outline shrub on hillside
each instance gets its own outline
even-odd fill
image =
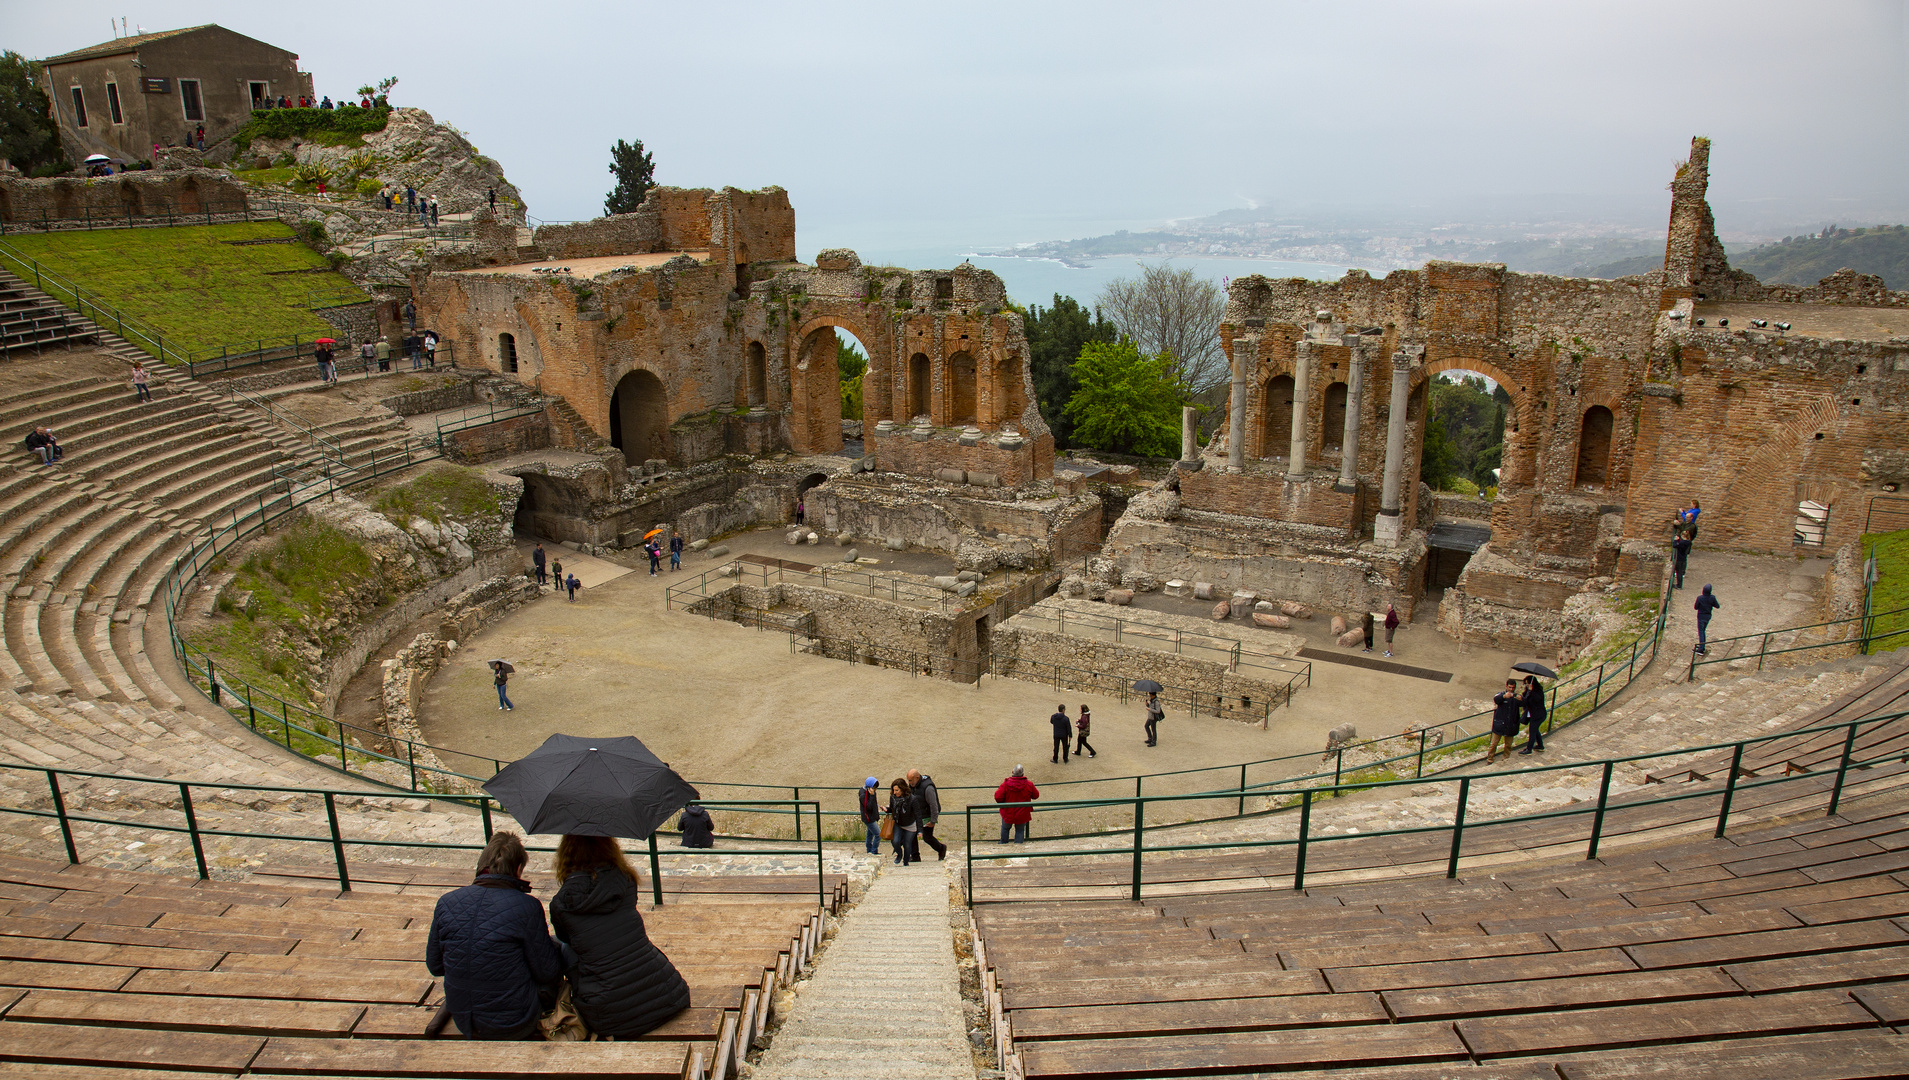
[[[242,153],[254,139],[296,139],[332,145],[349,145],[361,140],[362,136],[381,131],[387,126],[391,110],[387,106],[367,110],[357,108],[324,110],[315,108],[256,110],[234,138]]]

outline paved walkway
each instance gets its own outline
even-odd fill
[[[941,864],[931,862],[906,868],[885,867],[822,956],[812,979],[800,985],[790,1015],[752,1075],[758,1080],[889,1078],[972,1080],[976,1071],[965,1035],[957,969],[948,919],[948,880]]]

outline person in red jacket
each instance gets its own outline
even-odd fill
[[[1030,802],[1039,799],[1039,791],[1033,783],[1026,778],[1023,765],[1015,765],[1012,774],[996,789],[995,798],[996,803],[1013,803]],[[1001,843],[1008,843],[1012,826],[1015,843],[1026,843],[1032,811],[1030,806],[1005,806],[1000,811],[1002,823]]]

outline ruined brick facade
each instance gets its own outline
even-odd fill
[[[1898,312],[1909,300],[1872,277],[1841,271],[1813,287],[1767,286],[1730,267],[1706,200],[1709,143],[1699,138],[1674,178],[1665,267],[1661,272],[1607,281],[1511,273],[1501,266],[1436,262],[1376,279],[1356,269],[1334,283],[1249,277],[1233,282],[1221,337],[1235,373],[1236,403],[1223,437],[1178,476],[1179,513],[1114,531],[1109,555],[1136,571],[1216,574],[1197,552],[1219,548],[1201,514],[1243,519],[1288,555],[1250,577],[1293,580],[1290,592],[1355,610],[1395,597],[1403,611],[1423,587],[1423,567],[1384,567],[1383,549],[1409,550],[1421,516],[1417,480],[1429,378],[1458,369],[1486,374],[1510,395],[1499,493],[1491,509],[1491,541],[1449,594],[1440,622],[1458,636],[1513,649],[1556,647],[1563,601],[1591,579],[1623,575],[1643,583],[1658,571],[1673,513],[1697,497],[1705,508],[1701,542],[1773,552],[1837,547],[1861,531],[1866,498],[1909,479],[1909,321]],[[1333,577],[1332,565],[1359,568],[1397,597],[1346,580],[1337,599],[1296,583]],[[1404,407],[1395,508],[1385,506],[1389,428],[1395,401]],[[1799,510],[1827,509],[1827,537],[1798,530]],[[1358,420],[1354,445],[1343,447],[1348,411]],[[1183,567],[1160,554],[1183,549]],[[1363,359],[1363,387],[1349,376]]]
[[[459,355],[564,399],[633,463],[660,459],[682,466],[725,453],[831,453],[842,449],[838,330],[854,335],[870,357],[862,391],[870,468],[928,477],[953,468],[1012,486],[1052,475],[1052,439],[1034,404],[1025,335],[997,277],[966,264],[945,272],[862,266],[850,251],[823,251],[811,267],[794,262],[794,212],[779,187],[753,192],[655,188],[638,211],[582,224],[541,227],[525,249],[510,228],[479,229],[477,266],[427,275],[415,284],[421,317],[455,343]],[[925,438],[887,438],[899,422]]]

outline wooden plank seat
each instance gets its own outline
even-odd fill
[[[689,1044],[664,1042],[599,1043],[480,1043],[463,1040],[393,1040],[317,1039],[271,1037],[251,1061],[248,1075],[308,1075],[398,1077],[443,1077],[598,1076],[653,1080],[675,1080],[688,1074]]]
[[[1384,1023],[1389,1018],[1377,994],[1309,994],[1233,1000],[1207,1000],[1131,1003],[1055,1008],[1018,1008],[1011,1015],[1012,1034],[1017,1045],[1039,1040],[1126,1038]]]
[[[1549,1059],[1563,1080],[1639,1080],[1666,1077],[1781,1077],[1785,1080],[1856,1080],[1902,1076],[1909,1058],[1909,1038],[1880,1031],[1858,1029],[1834,1032],[1729,1039],[1683,1045],[1659,1044],[1644,1048],[1558,1056]]]
[[[1019,1052],[1025,1077],[1068,1079],[1162,1077],[1342,1065],[1410,1064],[1420,1062],[1469,1062],[1469,1054],[1449,1023],[1403,1023],[1196,1035],[1039,1041]]]
[[[1789,957],[1724,965],[1722,970],[1747,991],[1753,993],[1766,993],[1784,990],[1856,985],[1899,978],[1909,973],[1909,946],[1885,946],[1861,951]]]
[[[35,989],[5,1013],[7,1019],[138,1028],[205,1030],[264,1035],[342,1036],[350,1032],[367,1008],[362,1004],[319,1001],[268,1000],[252,997],[206,997],[68,990]]]
[[[1460,1019],[1471,1016],[1506,1015],[1583,1007],[1707,997],[1740,997],[1745,990],[1717,969],[1704,968],[1656,972],[1623,972],[1567,978],[1550,978],[1383,991],[1380,995],[1391,1014],[1402,1020]]]
[[[139,1029],[59,1023],[45,1023],[0,1018],[0,1060],[38,1063],[109,1067],[144,1066],[151,1068],[214,1071],[236,1074],[248,1068],[267,1042],[263,1036],[198,1032],[167,1032],[159,1034]]]
[[[1898,1029],[1909,1025],[1909,981],[1899,980],[1854,990],[1851,996],[1877,1018],[1882,1023]]]
[[[264,973],[243,971],[218,971],[143,970],[125,983],[120,992],[130,994],[156,994],[317,1001],[400,1003],[422,1003],[436,988],[434,980],[402,977]]]
[[[1842,991],[1822,990],[1760,996],[1752,1005],[1729,997],[1547,1012],[1541,1018],[1528,1015],[1474,1017],[1458,1020],[1455,1026],[1469,1048],[1478,1057],[1543,1054],[1751,1036],[1828,1031],[1843,1028],[1874,1027],[1877,1020]]]

